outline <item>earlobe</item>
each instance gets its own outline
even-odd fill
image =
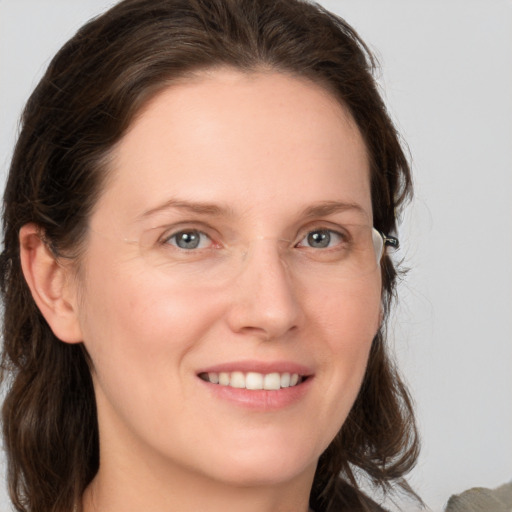
[[[71,268],[67,265],[63,265],[45,242],[40,228],[34,224],[26,224],[21,229],[19,234],[21,266],[34,300],[56,337],[67,343],[77,343],[83,340],[77,313],[76,286],[73,286],[74,281],[71,277]]]

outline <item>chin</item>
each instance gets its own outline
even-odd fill
[[[294,444],[288,437],[287,441],[270,440],[266,443],[260,441],[244,447],[238,446],[232,446],[224,451],[221,458],[217,455],[209,459],[208,471],[212,471],[213,461],[217,459],[216,478],[237,486],[256,486],[279,485],[295,479],[305,474],[314,474],[319,456],[323,450],[313,449],[315,443],[310,440],[305,439],[299,444]]]
[[[225,465],[217,475],[217,479],[224,481],[227,484],[239,487],[259,487],[280,485],[294,480],[310,473],[313,475],[317,464],[317,460],[299,461],[282,457],[278,459],[274,456],[264,461],[237,461],[229,460],[225,462]]]

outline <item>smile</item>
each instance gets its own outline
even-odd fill
[[[267,373],[234,371],[232,372],[205,372],[198,375],[204,381],[222,386],[240,389],[276,391],[283,388],[287,388],[296,386],[304,381],[305,377],[296,373],[290,373],[286,372],[282,373],[277,372]]]

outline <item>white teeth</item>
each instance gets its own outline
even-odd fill
[[[278,390],[282,388],[292,387],[303,381],[299,374],[281,373],[276,372],[265,374],[254,372],[245,373],[238,371],[233,372],[219,372],[221,373],[212,372],[201,374],[201,378],[214,384],[218,384],[222,386],[229,386],[234,388],[238,388],[252,390]]]
[[[280,379],[280,386],[281,388],[285,388],[290,386],[290,383],[291,377],[289,373],[282,373]]]
[[[246,389],[255,390],[259,390],[263,389],[263,375],[259,373],[254,372],[250,372],[246,374],[245,381],[245,385]]]
[[[220,374],[219,372],[219,382],[218,382],[220,385],[227,386],[230,384],[230,374],[225,372],[221,372]],[[211,374],[208,374],[208,378],[209,376]]]
[[[271,373],[266,375],[265,374],[263,386],[265,390],[276,390],[280,389],[280,374],[278,373]]]
[[[245,388],[246,386],[245,377],[243,373],[241,372],[233,372],[231,373],[230,382],[230,386],[236,388]]]

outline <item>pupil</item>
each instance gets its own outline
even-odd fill
[[[187,249],[193,249],[198,247],[200,240],[199,234],[194,232],[185,232],[178,235],[177,240],[177,244],[180,248]]]
[[[323,248],[328,247],[330,242],[330,233],[327,231],[316,231],[308,234],[308,242],[312,247]]]

